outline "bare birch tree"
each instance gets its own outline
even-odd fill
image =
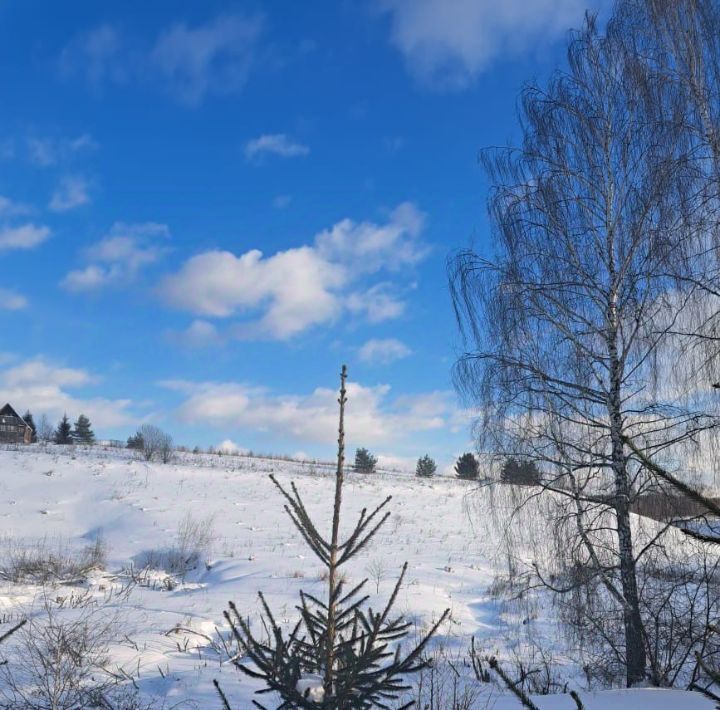
[[[660,358],[667,358],[695,289],[678,290],[679,274],[687,275],[687,242],[696,226],[687,203],[698,199],[697,165],[681,118],[686,105],[680,94],[652,81],[651,70],[629,47],[624,25],[614,23],[601,35],[592,16],[570,42],[567,71],[556,73],[545,88],[530,85],[522,94],[520,113],[523,140],[518,148],[487,150],[482,157],[494,186],[489,205],[497,247],[494,259],[467,250],[453,257],[450,273],[454,304],[467,349],[456,365],[457,386],[484,412],[478,430],[481,446],[499,456],[533,460],[543,472],[542,487],[557,499],[562,531],[574,555],[563,579],[544,582],[559,593],[594,586],[601,591],[606,614],[614,608],[622,619],[623,642],[605,639],[624,667],[628,686],[647,680],[652,638],[643,617],[638,582],[638,563],[658,543],[665,527],[635,550],[630,514],[634,502],[653,483],[644,464],[632,455],[627,442],[640,442],[645,454],[679,452],[715,424],[698,402],[682,405],[661,376]]]

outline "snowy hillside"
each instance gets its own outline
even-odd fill
[[[290,624],[300,589],[323,594],[320,567],[294,531],[267,476],[273,471],[281,481],[296,480],[313,515],[328,522],[331,475],[302,464],[234,457],[183,456],[176,464],[147,464],[126,451],[97,448],[91,450],[34,447],[0,452],[0,573],[1,632],[22,617],[86,618],[93,624],[110,623],[110,668],[153,707],[220,707],[212,682],[216,678],[236,708],[249,708],[255,686],[227,663],[228,630],[221,615],[230,599],[256,624],[258,611],[257,592],[262,589],[279,620]],[[420,480],[405,473],[348,476],[344,500],[345,523],[349,526],[361,509],[392,495],[392,518],[349,572],[354,580],[368,576],[371,594],[387,595],[404,560],[411,571],[397,604],[422,630],[449,607],[453,614],[435,642],[434,652],[457,665],[461,677],[470,674],[465,664],[471,635],[480,650],[503,657],[530,652],[533,640],[554,638],[554,625],[541,597],[515,606],[497,601],[490,592],[498,570],[493,553],[494,543],[482,522],[486,494],[470,483],[447,478]],[[33,579],[30,565],[12,581],[8,578],[39,551],[70,558],[88,548],[105,552],[102,568],[67,583]],[[583,695],[587,708],[712,708],[700,695],[642,689]],[[497,685],[472,683],[465,689],[470,707],[519,707],[512,697],[501,697]],[[568,695],[538,698],[540,708],[572,708],[574,704]],[[0,646],[12,669],[19,640]],[[575,669],[569,668],[565,680],[572,682]]]

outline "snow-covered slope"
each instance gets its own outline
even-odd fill
[[[106,569],[93,574],[87,585],[97,602],[95,613],[116,619],[118,631],[112,647],[112,663],[134,677],[142,694],[161,707],[188,700],[188,707],[220,707],[211,680],[218,679],[236,708],[248,708],[256,686],[228,664],[221,645],[228,632],[221,615],[230,599],[252,620],[258,616],[257,590],[263,590],[278,619],[290,624],[300,589],[321,594],[320,566],[299,538],[283,510],[281,497],[267,478],[272,471],[282,482],[295,479],[312,514],[329,526],[331,474],[291,462],[187,455],[172,465],[148,464],[121,450],[95,448],[91,450],[29,447],[0,453],[0,564],[20,547],[43,541],[46,548],[81,549],[101,538],[107,549]],[[371,593],[387,594],[404,560],[409,562],[409,575],[397,605],[423,628],[449,606],[453,615],[436,642],[450,655],[463,656],[473,635],[480,650],[501,655],[525,643],[529,633],[538,638],[552,636],[553,627],[540,602],[515,608],[500,604],[487,592],[497,572],[489,551],[494,541],[479,538],[480,493],[473,484],[448,478],[422,480],[403,474],[349,475],[344,498],[345,523],[349,526],[363,507],[370,507],[391,494],[393,517],[348,572],[353,580],[370,576]],[[0,632],[22,614],[43,614],[41,600],[64,613],[73,594],[81,593],[82,588],[0,582]],[[700,708],[712,706],[698,695],[648,690],[587,695],[586,708]],[[211,543],[200,565],[179,579],[159,570],[141,572],[149,561],[165,560],[168,548],[178,547],[178,534],[194,527],[209,533]],[[476,707],[518,707],[514,699],[501,697],[495,687],[486,686]],[[539,698],[539,707],[575,707],[568,696]]]

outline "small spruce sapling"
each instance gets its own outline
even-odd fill
[[[418,459],[416,467],[416,475],[420,477],[430,478],[436,474],[437,468],[435,461],[427,454]]]
[[[479,463],[476,457],[471,453],[465,453],[459,457],[454,467],[457,477],[466,480],[476,480],[479,476]]]
[[[74,425],[72,433],[72,439],[77,443],[88,445],[92,445],[95,441],[95,436],[92,430],[91,423],[88,417],[81,413]]]
[[[360,448],[356,450],[354,463],[354,467],[357,472],[364,473],[376,473],[377,458],[372,455],[366,448]]]
[[[73,443],[72,434],[72,428],[66,413],[64,414],[55,431],[53,439],[55,444],[64,445],[68,445]]]
[[[277,692],[282,700],[280,707],[320,710],[367,710],[371,708],[412,707],[415,701],[398,706],[393,702],[408,688],[403,676],[422,670],[428,663],[422,654],[430,639],[449,615],[448,608],[424,637],[405,655],[394,644],[405,638],[412,629],[412,623],[392,612],[407,570],[406,562],[386,604],[377,612],[365,605],[369,597],[364,591],[367,579],[347,590],[339,569],[368,545],[390,514],[384,510],[392,497],[387,498],[370,513],[364,508],[353,530],[343,542],[339,535],[345,459],[344,421],[347,369],[343,366],[341,375],[338,448],[332,526],[329,539],[322,535],[310,516],[294,483],[286,490],[272,474],[270,478],[285,499],[285,509],[304,541],[327,569],[327,596],[325,600],[300,591],[299,620],[287,635],[277,623],[262,593],[258,595],[264,612],[263,627],[267,632],[268,640],[257,639],[233,602],[224,614],[240,651],[232,662],[248,676],[264,681],[265,687],[258,694]],[[218,683],[214,682],[225,710],[232,709]],[[258,708],[266,707],[255,699],[252,704]]]

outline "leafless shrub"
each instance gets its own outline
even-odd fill
[[[147,570],[161,570],[173,575],[182,576],[191,570],[196,568],[206,560],[210,554],[214,537],[214,517],[210,515],[201,519],[195,518],[188,512],[180,521],[175,541],[171,546],[157,550],[150,550],[141,554],[136,561],[139,566]]]
[[[61,582],[65,583],[85,580],[89,573],[95,570],[104,568],[106,561],[106,546],[102,537],[98,537],[93,543],[79,550],[73,549],[62,541],[52,544],[46,539],[24,544],[13,538],[5,538],[1,545],[5,548],[0,561],[0,578],[11,582],[43,584],[51,582]]]
[[[118,674],[109,671],[109,653],[111,645],[118,634],[116,619],[98,608],[88,605],[72,614],[61,613],[45,598],[42,613],[35,616],[14,636],[5,653],[5,663],[0,669],[2,707],[35,710],[75,710],[79,708],[104,707],[139,708],[140,704],[132,691],[119,685]]]
[[[158,458],[164,463],[168,463],[172,460],[174,453],[172,436],[155,425],[145,424],[138,429],[138,435],[141,436],[142,444],[142,453],[146,461],[150,461]]]

